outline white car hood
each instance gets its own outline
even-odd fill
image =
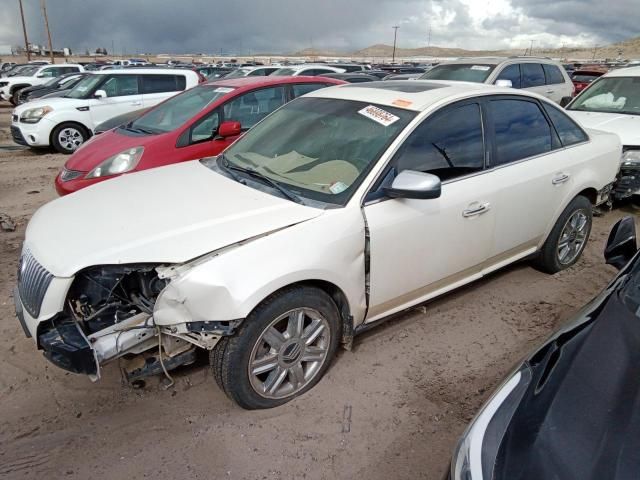
[[[586,128],[596,129],[617,134],[620,138],[621,142],[624,146],[640,146],[640,115],[629,115],[613,113],[589,112],[570,110],[565,111],[569,114]]]
[[[34,81],[36,77],[30,76],[11,76],[13,77],[8,77],[4,78],[0,81],[8,81],[10,85],[15,83],[32,82]]]
[[[323,210],[305,206],[243,185],[209,169],[197,160],[144,171],[105,181],[53,201],[40,208],[33,216],[26,231],[25,246],[45,268],[57,277],[69,277],[86,267],[97,265],[137,263],[181,263],[229,245],[299,223],[321,215]]]

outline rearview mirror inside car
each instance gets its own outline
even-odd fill
[[[217,136],[220,138],[225,138],[240,135],[242,130],[240,122],[234,121],[226,121],[219,125]]]
[[[495,86],[505,88],[512,88],[513,86],[512,81],[508,79],[500,79],[495,82]]]
[[[106,98],[107,96],[106,91],[102,90],[97,90],[94,94],[94,98],[99,99]]]
[[[611,231],[605,248],[604,255],[607,264],[611,265],[620,270],[632,259],[638,250],[635,223],[633,217],[627,216],[617,222],[614,226]]]
[[[424,199],[432,199],[440,197],[441,193],[441,179],[435,175],[417,171],[405,170],[396,176],[390,187],[383,187],[383,191],[388,197],[395,198]]]

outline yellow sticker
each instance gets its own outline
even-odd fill
[[[401,99],[397,99],[392,102],[393,105],[401,107],[408,107],[412,105],[412,102],[410,101],[405,100]]]

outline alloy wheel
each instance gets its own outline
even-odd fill
[[[586,212],[582,210],[576,210],[569,218],[566,223],[558,240],[557,251],[558,261],[563,265],[567,265],[575,261],[582,251],[586,243],[589,230],[590,219]]]

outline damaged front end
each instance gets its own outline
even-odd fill
[[[624,148],[620,170],[612,193],[615,200],[621,200],[636,195],[640,195],[640,149],[636,149]]]
[[[214,326],[201,322],[191,325],[179,325],[181,319],[176,317],[176,325],[157,325],[154,320],[154,310],[157,298],[171,281],[158,275],[158,265],[112,265],[87,268],[76,275],[67,295],[63,311],[51,319],[39,324],[37,335],[38,345],[51,362],[68,371],[90,375],[94,381],[99,378],[101,366],[119,358],[121,370],[129,381],[160,373],[196,361],[196,347],[213,348],[220,336],[233,332],[229,325]]]

